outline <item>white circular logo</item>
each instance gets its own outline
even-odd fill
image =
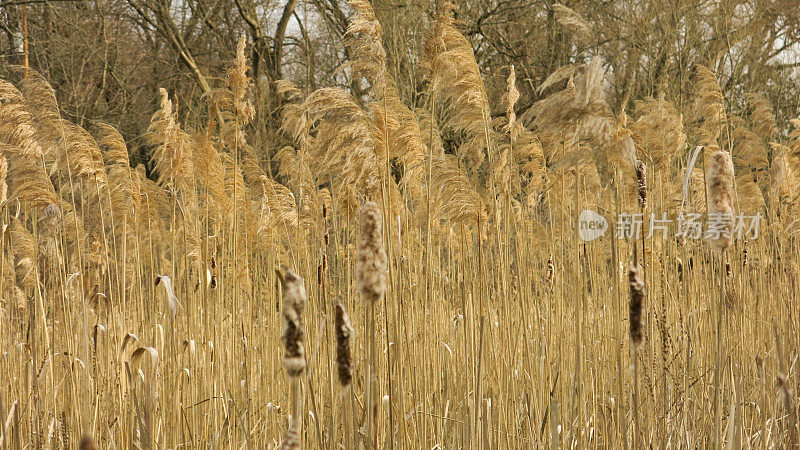
[[[603,216],[594,211],[586,209],[582,211],[579,216],[578,227],[579,225],[579,236],[584,241],[591,241],[603,236],[608,229],[608,222]]]

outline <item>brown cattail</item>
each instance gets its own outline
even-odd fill
[[[637,184],[638,201],[641,209],[646,209],[647,205],[647,192],[646,169],[646,165],[642,160],[637,160],[635,170],[636,168]]]
[[[547,267],[547,278],[546,280],[548,285],[551,290],[554,283],[554,277],[555,269],[553,260],[552,255],[550,255],[548,260]]]
[[[743,251],[743,267],[745,267],[745,269],[748,265],[748,254],[747,241],[745,241]]]
[[[709,202],[708,211],[709,226],[713,225],[716,233],[711,236],[712,247],[716,252],[723,253],[731,243],[733,219],[733,183],[734,169],[730,153],[723,150],[718,150],[710,157],[706,175]]]
[[[338,380],[342,387],[350,386],[352,379],[350,339],[353,333],[353,329],[348,316],[341,303],[337,303],[335,309],[335,322],[336,346],[338,373]]]
[[[381,212],[377,204],[372,201],[366,201],[360,210],[360,237],[357,250],[356,273],[356,284],[362,295],[363,300],[367,302],[376,302],[384,295],[386,286],[386,272],[387,258],[382,237],[382,221]]]
[[[216,263],[214,256],[213,257],[212,255],[210,264],[211,268],[211,276],[209,286],[212,290],[216,289],[217,285]]]
[[[643,331],[642,316],[644,304],[645,289],[645,285],[641,277],[639,267],[632,267],[629,271],[629,279],[630,299],[629,304],[630,338],[633,345],[637,346],[642,343],[643,335]]]
[[[289,377],[294,378],[303,374],[306,366],[303,340],[302,315],[306,300],[306,292],[303,279],[289,268],[283,276],[278,273],[282,286],[282,312],[285,322],[282,338],[285,347],[284,360],[284,365]]]
[[[96,445],[94,441],[90,436],[86,435],[84,435],[81,439],[79,446],[79,450],[97,450],[98,447]]]

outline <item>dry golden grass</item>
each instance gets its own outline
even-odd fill
[[[208,121],[187,132],[165,90],[147,133],[156,183],[146,176],[143,166],[131,167],[124,139],[111,125],[98,124],[93,134],[61,118],[48,82],[34,72],[18,84],[0,80],[0,201],[3,232],[0,241],[0,441],[3,447],[158,448],[196,447],[309,448],[621,448],[789,448],[798,444],[799,264],[796,236],[798,133],[782,142],[768,103],[759,95],[748,95],[751,113],[740,118],[728,113],[712,71],[698,68],[695,99],[686,106],[687,119],[663,96],[638,101],[630,123],[625,112],[612,113],[602,93],[606,74],[600,57],[561,69],[542,83],[546,97],[517,118],[514,68],[501,106],[492,109],[469,44],[454,25],[450,3],[441,6],[424,55],[429,83],[418,111],[403,104],[385,63],[381,28],[368,2],[352,1],[357,14],[348,37],[355,69],[371,83],[370,99],[363,103],[341,88],[323,88],[307,95],[287,82],[280,82],[286,138],[294,144],[279,151],[276,166],[268,169],[246,139],[251,118],[244,40],[221,88],[210,94]],[[758,240],[715,240],[670,238],[613,239],[615,220],[604,238],[585,243],[578,236],[577,216],[585,208],[612,218],[621,212],[738,212],[765,216]],[[558,6],[557,22],[591,40],[591,27],[571,9]],[[459,137],[459,148],[447,151],[442,135]]]

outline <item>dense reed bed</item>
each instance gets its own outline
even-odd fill
[[[248,144],[248,125],[253,117],[244,40],[220,87],[209,96],[206,118],[182,124],[173,99],[164,91],[144,138],[152,150],[151,171],[130,164],[125,140],[110,124],[94,124],[88,131],[62,118],[52,89],[35,71],[21,70],[19,79],[0,81],[0,200],[3,230],[0,246],[0,439],[5,447],[124,448],[303,448],[623,448],[788,448],[798,444],[799,247],[795,235],[800,134],[781,135],[765,99],[754,94],[740,117],[727,109],[712,71],[698,67],[693,100],[680,111],[662,96],[637,100],[634,111],[611,112],[602,95],[606,73],[599,55],[551,74],[538,88],[544,98],[517,118],[514,67],[501,105],[493,109],[469,44],[455,27],[450,4],[442,3],[423,56],[427,79],[421,102],[412,108],[402,100],[385,61],[381,28],[368,2],[352,0],[356,14],[347,37],[352,69],[372,86],[365,100],[337,87],[307,93],[287,82],[276,83],[287,143],[272,159]],[[695,238],[671,223],[663,240],[659,231],[647,238],[650,212],[762,215],[759,237],[738,239],[733,219],[716,224],[733,237]],[[580,239],[578,217],[585,208],[599,212],[610,222],[605,237],[589,241]],[[644,214],[643,234],[615,238],[621,213]],[[560,6],[559,23],[579,35],[591,31],[575,12]]]

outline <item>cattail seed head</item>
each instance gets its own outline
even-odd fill
[[[722,231],[711,240],[712,248],[719,253],[723,252],[731,245],[733,220],[733,186],[734,168],[730,153],[723,150],[717,150],[711,157],[707,168],[706,179],[708,187],[708,196],[709,200],[708,209],[709,222],[714,221],[717,229]]]
[[[644,304],[645,285],[641,277],[639,267],[632,267],[628,272],[630,296],[629,305],[629,322],[630,338],[633,345],[637,346],[641,344],[643,337],[643,331],[642,316]]]
[[[647,192],[646,169],[646,165],[642,160],[637,160],[636,164],[637,188],[638,200],[640,208],[645,209],[647,206]]]
[[[353,329],[348,316],[341,303],[337,303],[335,309],[335,322],[336,346],[338,374],[338,380],[342,387],[350,386],[352,379],[350,339],[353,333]]]
[[[743,267],[745,267],[745,269],[748,265],[748,249],[745,241],[744,247],[743,250]]]
[[[282,276],[278,273],[282,286],[282,312],[285,322],[282,338],[285,348],[284,365],[290,378],[298,377],[303,374],[306,366],[303,340],[302,315],[306,300],[306,292],[303,279],[290,269]]]
[[[97,447],[94,441],[90,436],[86,435],[84,435],[81,439],[79,446],[79,450],[97,450]]]
[[[384,295],[386,286],[386,274],[387,258],[382,237],[382,217],[377,203],[369,201],[362,206],[360,214],[360,234],[357,252],[356,271],[356,283],[364,301],[369,302],[376,302]]]

